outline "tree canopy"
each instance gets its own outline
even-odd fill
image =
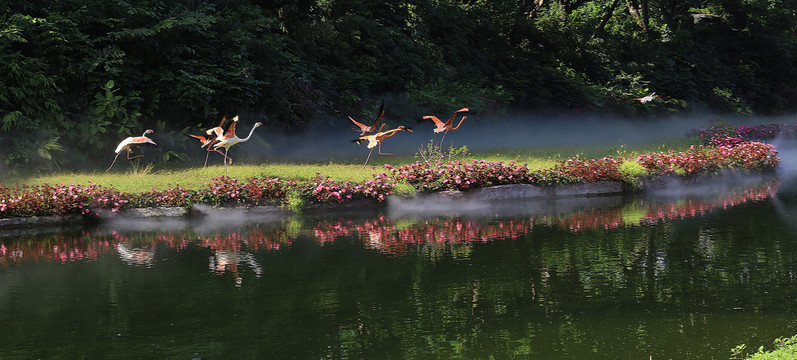
[[[221,117],[240,114],[282,129],[301,129],[340,121],[348,115],[370,116],[384,97],[390,98],[397,116],[416,117],[423,111],[449,112],[463,106],[488,114],[511,110],[592,110],[622,114],[653,115],[683,110],[704,109],[719,113],[781,114],[797,108],[797,69],[796,2],[780,0],[419,0],[396,2],[337,0],[205,1],[201,0],[13,0],[0,13],[0,172],[97,165],[91,155],[99,149],[112,149],[121,138],[152,128],[182,132],[216,123]],[[654,92],[663,96],[660,101],[643,105],[628,100]],[[55,155],[62,150],[82,154],[62,161]],[[163,153],[164,162],[181,158],[180,150]]]

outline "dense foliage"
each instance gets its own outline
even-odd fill
[[[284,0],[280,1],[204,1],[200,0],[78,1],[11,0],[0,12],[0,172],[100,166],[97,151],[109,152],[120,139],[152,127],[164,142],[158,161],[176,164],[185,159],[186,149],[177,134],[216,123],[223,115],[242,114],[249,122],[264,121],[273,128],[297,129],[345,120],[347,115],[369,116],[382,98],[389,98],[392,118],[412,119],[427,111],[444,112],[464,106],[485,115],[508,109],[588,109],[650,115],[681,109],[710,109],[716,112],[783,113],[797,104],[795,55],[797,51],[794,16],[797,6],[793,1],[652,0],[511,1],[405,1],[401,2]],[[662,97],[645,104],[628,100],[654,91]]]

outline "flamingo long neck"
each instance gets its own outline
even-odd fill
[[[460,126],[462,123],[466,118],[467,117],[463,116],[459,123],[458,122],[457,126],[452,128],[452,130],[457,130]]]
[[[445,125],[450,127],[453,123],[454,118],[456,117],[457,113],[455,113],[447,120],[449,121],[446,121]]]
[[[391,134],[386,134],[381,137],[379,137],[379,141],[380,140],[392,137],[399,131],[402,131],[399,129],[394,129],[386,132],[386,133],[388,132]]]
[[[258,126],[253,126],[253,127],[250,131],[249,135],[245,138],[242,139],[238,142],[244,142],[248,141],[251,137],[254,131],[257,127]]]

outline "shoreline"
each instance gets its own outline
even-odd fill
[[[595,202],[599,199],[643,193],[689,192],[698,193],[714,190],[722,184],[733,184],[758,181],[776,176],[775,174],[759,173],[731,173],[693,178],[665,177],[642,182],[638,188],[630,189],[626,183],[619,181],[605,181],[560,185],[540,185],[518,184],[499,185],[463,191],[444,191],[424,193],[417,193],[406,196],[391,195],[381,202],[374,199],[362,199],[341,203],[307,204],[298,211],[283,205],[259,206],[222,206],[216,207],[205,204],[195,204],[190,207],[153,207],[124,209],[117,212],[101,209],[82,215],[77,214],[4,218],[0,218],[0,230],[28,229],[38,227],[44,227],[93,224],[122,219],[134,220],[155,219],[194,219],[233,213],[248,219],[263,219],[301,214],[313,215],[328,212],[338,215],[368,209],[390,208],[409,213],[416,211],[420,213],[431,208],[437,207],[456,209],[457,205],[473,201],[499,204],[508,202],[518,204],[525,202],[560,202],[564,200],[585,200],[580,203]],[[417,210],[401,210],[412,208]]]

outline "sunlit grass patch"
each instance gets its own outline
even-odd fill
[[[150,166],[139,166],[117,167],[106,173],[102,171],[86,172],[66,172],[20,178],[0,179],[0,183],[7,185],[22,184],[32,185],[51,184],[71,184],[86,185],[94,183],[99,185],[112,187],[124,192],[134,193],[152,190],[164,190],[177,186],[193,190],[205,188],[211,180],[224,174],[224,165],[212,165],[205,168],[197,166],[180,169],[157,169]],[[361,162],[365,160],[347,158],[332,162],[320,163],[311,162],[297,163],[278,162],[261,164],[240,164],[228,165],[228,176],[243,179],[257,177],[273,177],[298,181],[311,179],[319,174],[337,181],[361,182],[373,179],[373,174],[385,171],[384,165],[399,166],[413,163],[422,159],[418,156],[407,155],[403,156],[375,156],[367,166],[363,167]],[[554,168],[557,163],[570,158],[590,159],[611,156],[619,156],[628,157],[653,151],[678,150],[685,150],[694,142],[687,139],[678,139],[661,143],[635,146],[568,146],[519,149],[498,149],[469,153],[462,161],[480,159],[488,161],[525,163],[530,171]]]

